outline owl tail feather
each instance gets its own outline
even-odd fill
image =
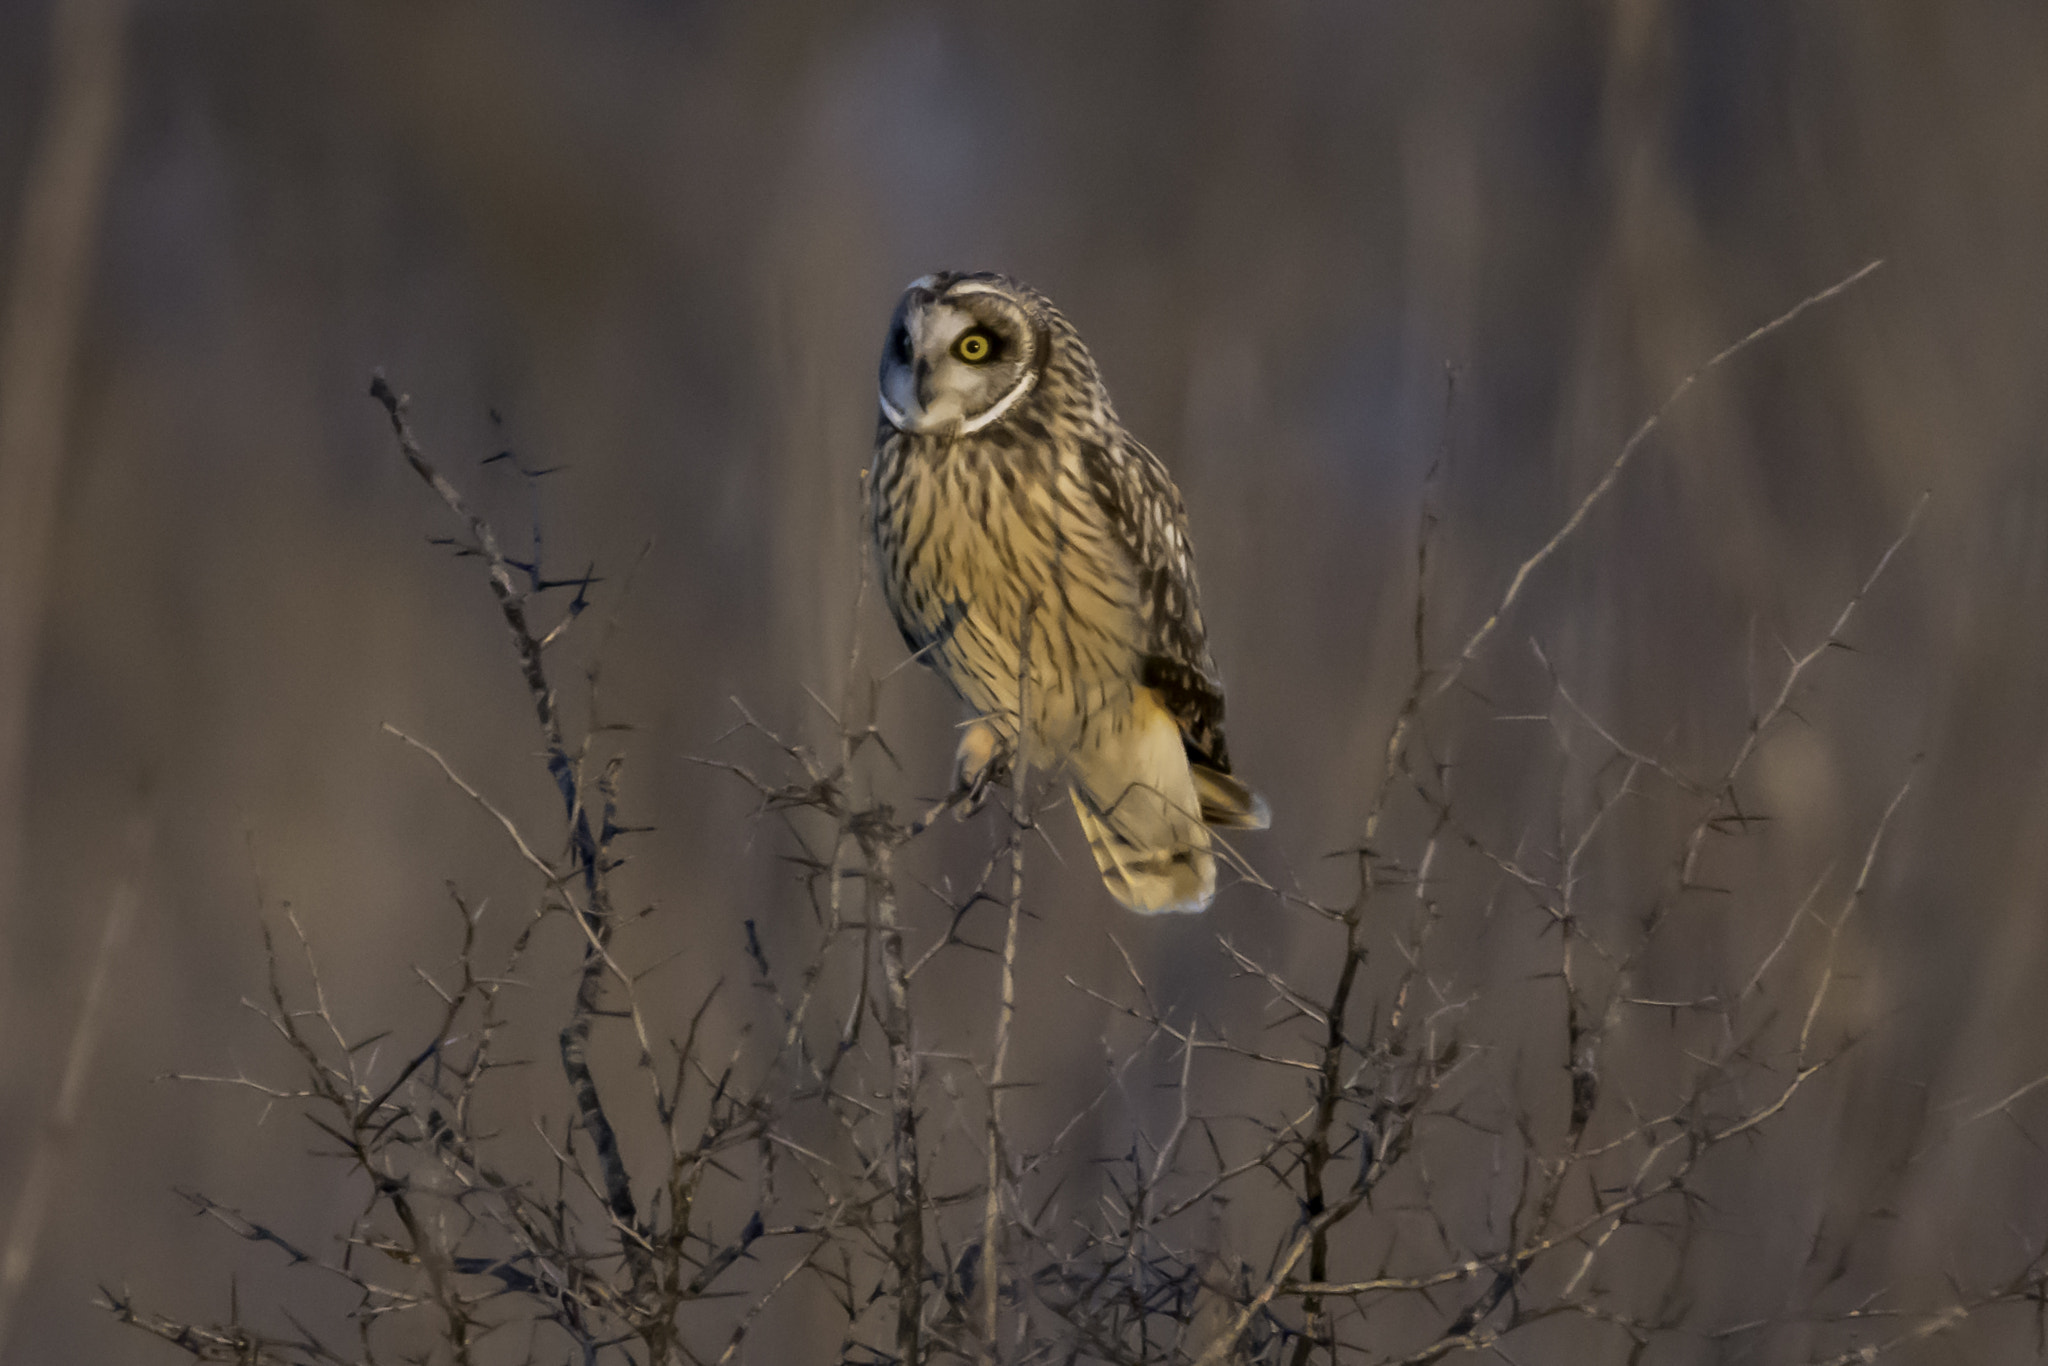
[[[1265,799],[1231,775],[1199,763],[1192,763],[1190,767],[1203,821],[1218,828],[1264,830],[1270,826],[1270,810]]]
[[[1126,907],[1140,913],[1190,913],[1205,910],[1215,895],[1217,876],[1211,838],[1177,723],[1148,689],[1138,692],[1136,706],[1124,724],[1097,727],[1069,759],[1074,799],[1080,822],[1108,890]]]
[[[1108,891],[1127,908],[1142,914],[1201,912],[1212,902],[1216,885],[1215,863],[1206,829],[1197,819],[1170,808],[1149,791],[1127,793],[1112,811],[1102,808],[1081,786],[1072,791],[1079,821]]]

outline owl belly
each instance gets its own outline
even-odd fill
[[[1139,678],[1137,590],[1134,576],[1082,485],[1067,473],[1025,459],[1007,467],[997,462],[1015,452],[981,451],[975,459],[955,448],[938,461],[908,462],[889,498],[887,486],[877,487],[876,536],[893,609],[909,635],[927,643],[924,657],[980,717],[986,718],[1031,766],[1048,770],[1133,725],[1133,701]]]

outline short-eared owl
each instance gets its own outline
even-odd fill
[[[1090,354],[1067,319],[1041,294],[1000,275],[940,273],[914,281],[896,308],[880,363],[878,444],[869,480],[871,527],[889,603],[909,648],[940,674],[974,711],[959,746],[960,781],[974,790],[1000,774],[1017,752],[1032,769],[1063,774],[1107,888],[1126,907],[1143,913],[1202,911],[1214,897],[1217,875],[1208,826],[1263,828],[1269,819],[1264,801],[1231,776],[1223,729],[1224,697],[1205,636],[1182,500],[1164,466],[1120,425]]]

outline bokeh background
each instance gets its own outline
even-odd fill
[[[697,765],[745,703],[765,721],[803,733],[842,689],[853,635],[882,668],[900,651],[872,599],[855,615],[874,353],[898,289],[934,267],[1002,268],[1050,292],[1091,341],[1126,420],[1174,469],[1188,501],[1240,767],[1272,797],[1276,827],[1255,856],[1333,895],[1347,874],[1320,856],[1355,839],[1409,657],[1414,527],[1423,467],[1444,449],[1442,644],[1460,637],[1677,380],[1724,344],[1876,257],[1879,273],[1716,373],[1686,400],[1503,636],[1542,638],[1586,702],[1641,742],[1723,760],[1787,645],[1811,643],[1927,492],[1927,513],[1815,701],[1758,780],[1786,869],[1851,855],[1918,755],[1917,783],[1856,933],[1855,978],[1873,1030],[1849,1104],[1795,1116],[1858,1182],[1885,1165],[1888,1116],[1986,1105],[2048,1070],[2048,596],[2048,11],[2030,0],[1596,3],[1045,3],[1028,6],[619,0],[577,5],[141,0],[116,12],[126,62],[77,331],[40,629],[0,643],[32,678],[12,886],[0,889],[0,1211],[12,1208],[52,1106],[110,897],[135,876],[140,910],[111,961],[99,1039],[5,1356],[23,1362],[166,1362],[176,1355],[89,1307],[98,1282],[198,1315],[273,1291],[274,1263],[192,1217],[172,1188],[195,1186],[314,1238],[359,1197],[305,1157],[312,1131],[240,1093],[156,1082],[162,1073],[261,1071],[281,1061],[240,999],[262,989],[257,906],[298,910],[353,1021],[417,1018],[410,964],[448,953],[443,884],[529,904],[495,830],[379,723],[422,736],[517,812],[547,815],[522,689],[474,571],[427,542],[450,527],[399,460],[366,381],[385,366],[441,464],[520,534],[538,516],[553,568],[607,573],[604,715],[630,724],[640,888],[706,980],[736,953],[740,920],[792,904],[774,830],[749,822],[747,793]],[[2048,1091],[1924,1155],[1898,1189],[1925,1234],[1898,1275],[1936,1279],[1956,1247],[2044,1227]],[[1123,920],[1087,878],[1044,862],[1037,1067],[1090,1053],[1104,1018],[1056,982],[1108,972],[1108,925],[1195,1006],[1221,973],[1202,923]],[[53,105],[51,3],[0,7],[0,287],[15,287],[24,193]],[[913,789],[939,790],[953,713],[935,684],[909,670],[892,680],[883,711]],[[2034,1351],[2017,1321],[1934,1361]],[[1227,891],[1209,923],[1256,941],[1262,907]],[[139,818],[154,836],[138,872],[124,832]],[[531,486],[491,453],[557,471]]]

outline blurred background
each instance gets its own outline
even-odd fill
[[[1409,677],[1415,527],[1423,468],[1446,451],[1436,649],[1460,640],[1673,384],[1725,344],[1877,257],[1881,271],[1702,381],[1500,635],[1509,655],[1539,636],[1582,700],[1634,741],[1716,768],[1791,648],[1814,642],[1927,492],[1925,519],[1757,783],[1783,868],[1850,858],[1919,755],[1916,785],[1856,933],[1854,978],[1872,1033],[1846,1106],[1799,1117],[1859,1180],[1887,1162],[1887,1116],[1987,1106],[2048,1069],[2048,630],[2048,11],[2029,0],[1595,3],[939,4],[612,0],[582,5],[11,0],[0,15],[0,306],[20,310],[36,195],[74,195],[80,278],[0,374],[0,408],[56,414],[10,450],[52,471],[31,582],[41,585],[1,642],[24,746],[6,792],[0,935],[0,1210],[15,1209],[52,1113],[110,906],[132,881],[137,909],[104,968],[98,1035],[23,1284],[7,1360],[160,1363],[176,1355],[89,1306],[100,1282],[195,1316],[262,1299],[276,1263],[193,1217],[173,1188],[197,1187],[315,1239],[354,1209],[339,1168],[309,1166],[310,1128],[242,1093],[156,1082],[164,1072],[260,1073],[281,1059],[241,1000],[263,991],[258,906],[296,908],[355,1024],[426,1018],[410,967],[450,952],[445,881],[518,907],[533,898],[492,825],[379,723],[422,737],[516,813],[550,816],[524,692],[476,572],[426,540],[452,527],[400,460],[366,384],[384,366],[438,462],[524,543],[537,518],[552,570],[606,574],[602,718],[633,724],[626,787],[658,944],[701,953],[706,982],[737,952],[740,920],[797,904],[745,791],[698,765],[745,704],[766,723],[806,734],[863,641],[863,672],[894,667],[901,649],[872,597],[855,613],[876,351],[898,290],[932,268],[1001,268],[1049,292],[1090,341],[1126,421],[1174,470],[1188,503],[1239,768],[1273,800],[1261,865],[1336,897],[1350,874],[1321,856],[1357,838],[1393,709]],[[1259,940],[1262,907],[1227,891],[1209,922],[1136,922],[1101,895],[1063,815],[1034,945],[1056,1003],[1023,1065],[1097,1052],[1102,1015],[1056,982],[1108,974],[1107,925],[1194,1006],[1221,972],[1206,931]],[[2041,1229],[2048,1091],[1917,1161],[1898,1190],[1926,1238],[1898,1275],[1936,1274],[1975,1227]],[[914,792],[941,790],[955,713],[936,683],[909,669],[891,679],[882,714]],[[107,133],[55,139],[71,69],[100,80]],[[65,8],[102,16],[59,45]],[[54,62],[82,45],[126,66]],[[1721,1289],[1768,1267],[1730,1262]]]

